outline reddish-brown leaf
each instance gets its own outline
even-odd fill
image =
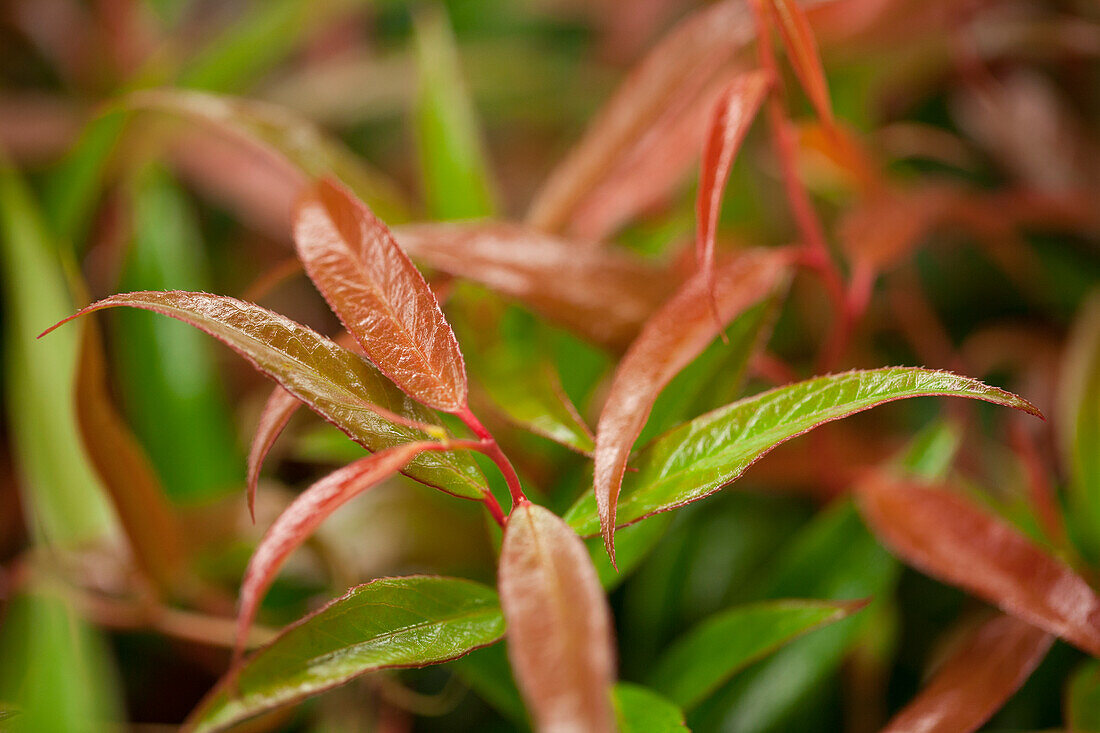
[[[737,76],[721,93],[714,107],[709,133],[703,147],[702,162],[696,205],[697,222],[696,239],[696,250],[699,267],[709,278],[713,272],[716,229],[722,200],[728,176],[736,155],[771,86],[771,75],[765,70],[755,70]]]
[[[578,248],[566,241],[526,227],[500,222],[419,224],[394,229],[399,243],[415,258],[440,271],[480,283],[501,294],[517,300],[555,322],[592,341],[616,349],[626,348],[650,314],[668,297],[674,286],[669,275],[632,257],[605,251]]]
[[[551,731],[614,731],[611,691],[615,673],[615,657],[610,610],[585,545],[561,519],[543,507],[524,502],[512,511],[505,531],[500,559],[499,588],[502,608],[507,624],[508,650],[516,680],[532,712],[537,729]]]
[[[111,497],[115,510],[131,544],[135,560],[162,589],[171,592],[176,590],[185,555],[183,534],[154,469],[140,444],[117,411],[111,399],[98,332],[93,321],[88,321],[84,328],[74,391],[77,422],[88,457]]]
[[[706,273],[700,273],[690,280],[652,317],[624,356],[616,371],[598,424],[595,451],[594,487],[604,539],[609,554],[614,562],[615,509],[622,479],[633,444],[644,427],[654,402],[665,385],[709,344],[734,317],[773,292],[784,279],[792,260],[788,250],[758,250],[747,251],[713,274],[713,289]]]
[[[981,727],[1026,680],[1048,652],[1054,637],[1038,628],[1011,616],[999,615],[976,629],[942,665],[916,698],[890,720],[882,733],[968,733]]]
[[[744,4],[736,0],[724,0],[693,13],[672,30],[633,71],[589,127],[581,140],[550,175],[530,206],[525,222],[539,229],[559,232],[570,221],[577,207],[615,164],[623,158],[686,87],[695,88],[695,94],[703,92],[715,74],[741,49],[751,41],[753,34],[752,19]]]
[[[248,457],[247,478],[247,501],[251,517],[255,522],[255,498],[260,471],[263,462],[275,441],[286,426],[294,412],[303,404],[300,400],[280,386],[276,386],[264,406],[253,439]]]
[[[385,227],[367,208],[340,184],[330,179],[323,179],[303,196],[296,211],[294,236],[298,252],[309,275],[349,331],[360,343],[373,363],[409,395],[431,407],[450,412],[460,412],[467,404],[467,384],[464,361],[453,333],[428,285]]]
[[[910,565],[940,580],[959,587],[994,604],[1006,612],[1058,636],[1093,655],[1100,656],[1100,600],[1084,579],[1003,521],[982,510],[960,495],[941,488],[928,488],[876,472],[858,484],[857,493],[862,514],[881,541]]]
[[[315,483],[300,494],[283,512],[268,529],[253,555],[246,570],[240,593],[235,659],[239,660],[260,603],[287,556],[307,539],[323,520],[352,498],[401,470],[420,452],[440,446],[435,442],[416,442],[393,447],[365,457],[338,470]]]
[[[796,0],[767,0],[777,24],[792,67],[816,112],[820,119],[830,125],[834,122],[828,87],[813,31],[803,9]]]

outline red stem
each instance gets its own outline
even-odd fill
[[[455,413],[474,433],[480,440],[477,449],[492,460],[498,467],[506,481],[514,506],[524,503],[528,501],[522,489],[519,478],[513,466],[492,435],[471,411],[467,405],[460,411]]]
[[[485,440],[472,441],[468,440],[448,440],[428,449],[441,451],[459,449],[475,450],[485,452]],[[486,489],[481,499],[495,521],[503,528],[506,522],[506,517],[501,506],[490,490]]]

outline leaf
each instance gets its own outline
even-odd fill
[[[92,320],[84,324],[74,395],[77,419],[82,441],[91,462],[112,500],[115,511],[130,542],[135,560],[160,588],[170,593],[176,590],[185,557],[185,545],[182,530],[148,457],[112,403],[98,330]]]
[[[552,171],[530,205],[525,222],[534,228],[552,232],[562,230],[572,218],[577,208],[593,191],[611,168],[629,154],[662,114],[676,99],[701,93],[721,67],[753,39],[752,18],[744,3],[726,0],[704,8],[690,15],[673,29],[634,69],[589,126],[585,133],[559,166]]]
[[[499,565],[499,587],[504,615],[508,625],[508,650],[516,679],[539,729],[613,731],[611,688],[614,676],[615,658],[610,611],[582,541],[556,515],[542,507],[524,502],[513,509],[506,527]]]
[[[467,383],[464,362],[456,340],[431,290],[385,226],[361,203],[336,182],[324,178],[301,199],[295,218],[295,242],[307,272],[349,332],[355,337],[375,365],[409,395],[430,407],[454,413],[466,409]]]
[[[261,600],[273,581],[285,559],[333,512],[348,501],[404,468],[418,453],[440,447],[440,443],[418,442],[396,446],[377,452],[335,471],[312,485],[296,497],[270,526],[255,551],[246,569],[241,587],[235,653],[237,659],[242,652]]]
[[[683,714],[676,705],[652,690],[636,684],[621,682],[613,687],[613,699],[617,724],[619,733],[688,733]]]
[[[414,38],[419,86],[415,114],[418,149],[426,203],[431,218],[440,220],[473,218],[493,215],[496,209],[489,169],[474,107],[468,94],[455,41],[443,6],[433,6],[414,15]]]
[[[3,298],[3,371],[6,425],[12,451],[12,461],[18,473],[28,530],[38,539],[68,548],[111,535],[115,526],[111,510],[80,443],[72,397],[78,346],[76,332],[47,343],[34,341],[35,331],[73,310],[56,250],[28,188],[0,151],[0,292]]]
[[[597,428],[594,477],[594,488],[605,545],[614,563],[614,532],[617,499],[632,445],[642,430],[659,392],[683,368],[702,352],[729,321],[776,290],[786,277],[791,255],[785,250],[756,250],[746,252],[714,274],[714,280],[704,272],[690,280],[649,320],[616,369]],[[712,318],[712,304],[719,318]]]
[[[527,711],[513,677],[506,650],[506,641],[475,651],[450,663],[456,675],[480,697],[509,720],[525,730],[531,729]]]
[[[1068,340],[1058,386],[1057,435],[1062,456],[1070,475],[1070,500],[1087,549],[1095,556],[1100,555],[1100,292],[1089,297],[1082,306]]]
[[[585,541],[591,560],[597,572],[602,587],[609,592],[619,586],[649,555],[665,535],[674,517],[670,514],[652,517],[622,529],[616,536],[616,565],[612,565],[601,540],[592,537]]]
[[[502,222],[486,222],[469,224],[427,224],[398,227],[394,232],[399,243],[411,256],[442,272],[479,283],[502,295],[517,300],[543,316],[590,341],[619,350],[629,344],[647,318],[671,293],[674,285],[668,274],[627,255],[578,247],[566,241],[529,228]]]
[[[970,500],[946,490],[929,488],[881,474],[872,474],[856,487],[861,513],[881,541],[908,564],[933,577],[963,589],[1000,607],[1002,610],[1047,631],[1096,656],[1100,656],[1100,601],[1086,581],[1057,559],[1049,555],[1015,529],[975,506]]]
[[[304,188],[312,178],[333,174],[387,221],[403,221],[409,219],[409,208],[398,186],[381,172],[373,168],[339,141],[327,135],[311,122],[288,109],[252,100],[183,89],[159,88],[135,92],[123,98],[120,103],[123,109],[157,111],[184,116],[217,131],[236,144],[243,143],[284,161],[292,168],[283,172],[291,178],[294,188]],[[290,221],[289,210],[284,220]]]
[[[778,445],[820,425],[894,400],[922,396],[953,396],[980,399],[1038,415],[1038,410],[1026,401],[1010,393],[952,373],[917,368],[891,367],[825,376],[785,386],[732,403],[675,428],[653,441],[639,456],[639,472],[626,475],[628,489],[619,505],[619,527],[661,511],[666,511],[706,496],[735,480],[757,460]],[[584,495],[566,514],[567,521],[582,537],[593,534],[601,529],[593,497]]]
[[[434,421],[431,413],[406,397],[367,362],[306,327],[263,308],[220,295],[171,291],[119,294],[94,303],[68,319],[110,307],[126,306],[153,311],[187,322],[228,345],[289,392],[370,451],[431,437],[423,432],[392,423],[373,411],[375,406],[426,424]],[[481,499],[486,480],[468,456],[454,452],[423,453],[405,471],[410,477],[459,497]]]
[[[112,359],[124,414],[147,452],[170,499],[187,503],[208,501],[237,490],[245,466],[238,445],[235,422],[216,359],[216,346],[190,327],[146,312],[121,312],[112,322]],[[128,247],[119,286],[122,291],[180,289],[205,292],[211,285],[212,277],[196,210],[179,184],[163,169],[154,166],[136,175],[128,188],[133,234]]]
[[[690,709],[712,693],[740,670],[808,631],[837,621],[864,607],[866,602],[841,602],[788,600],[765,602],[736,607],[708,618],[672,644],[648,675],[648,684],[683,708]]]
[[[275,441],[286,426],[293,414],[303,404],[300,400],[280,386],[276,386],[270,395],[261,413],[258,425],[251,446],[248,458],[247,491],[247,500],[250,513],[254,523],[255,519],[255,498],[260,472],[263,462]]]
[[[396,667],[417,667],[452,660],[500,639],[505,630],[496,595],[490,588],[467,580],[422,576],[383,578],[351,589],[347,594],[283,630],[277,638],[247,659],[240,668],[229,674],[213,689],[190,716],[184,728],[195,733],[220,730],[263,711],[286,705],[336,686],[374,670]]]
[[[1052,636],[1033,626],[1010,616],[998,615],[975,630],[939,667],[934,676],[916,697],[888,722],[883,729],[884,733],[901,733],[913,731],[924,733],[968,733],[981,727],[1021,686],[1046,655],[1053,641]]]
[[[721,204],[729,173],[738,151],[774,81],[767,71],[755,70],[737,76],[721,93],[714,106],[708,135],[704,143],[697,200],[696,250],[698,266],[704,272],[713,274],[716,232]]]
[[[775,18],[792,66],[816,113],[823,122],[830,126],[834,122],[828,87],[814,35],[804,11],[796,0],[766,0]]]
[[[1088,660],[1080,665],[1072,674],[1067,685],[1066,720],[1069,730],[1084,733],[1100,730],[1100,663],[1096,660]]]

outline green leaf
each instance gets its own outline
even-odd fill
[[[620,733],[668,733],[687,732],[683,714],[677,706],[654,691],[632,683],[620,682],[615,685],[612,692],[617,724]]]
[[[860,602],[835,602],[808,600],[788,600],[752,604],[731,609],[707,619],[676,641],[657,663],[648,678],[649,684],[680,706],[690,709],[742,669],[806,632],[844,618],[865,605]]]
[[[1063,456],[1070,475],[1069,494],[1070,504],[1076,511],[1070,513],[1082,542],[1093,558],[1100,557],[1100,291],[1084,303],[1071,333],[1059,381],[1059,405],[1057,431]]]
[[[193,502],[224,495],[238,489],[244,469],[228,398],[218,371],[214,345],[193,329],[151,313],[124,312],[114,321],[113,362],[125,414],[163,481],[167,494],[176,501]],[[165,171],[151,167],[133,182],[133,238],[120,283],[122,290],[209,289],[210,275],[196,213],[182,190]]]
[[[1090,660],[1081,664],[1073,673],[1069,680],[1066,693],[1066,722],[1070,730],[1083,732],[1100,731],[1100,661]]]
[[[62,272],[57,249],[51,242],[40,214],[24,182],[0,154],[0,289],[4,298],[3,357],[7,417],[14,458],[28,514],[28,524],[41,541],[69,546],[104,537],[115,527],[109,505],[85,456],[78,434],[73,399],[73,389],[79,335],[75,330],[47,343],[34,338],[41,329],[71,312],[73,308]]]
[[[409,208],[398,186],[381,172],[372,167],[338,140],[326,134],[310,121],[286,109],[245,99],[187,90],[160,88],[140,91],[125,97],[121,103],[125,109],[158,111],[182,116],[209,126],[233,139],[257,146],[268,153],[282,158],[301,173],[303,186],[312,178],[330,175],[337,177],[362,199],[387,223],[397,223],[409,220]]]
[[[451,660],[501,639],[505,626],[494,590],[467,580],[426,576],[379,579],[352,589],[344,596],[286,629],[273,641],[246,660],[235,677],[230,672],[189,717],[188,727],[196,732],[220,730],[249,717],[335,687],[365,673],[385,668],[425,666]]]
[[[261,307],[223,296],[180,291],[131,293],[112,296],[93,304],[66,320],[104,308],[127,306],[152,311],[184,321],[215,337],[241,354],[253,365],[366,448],[372,451],[431,437],[420,430],[386,420],[371,409],[375,406],[422,423],[432,423],[436,415],[406,396],[368,362],[304,326]],[[486,479],[466,451],[423,453],[402,472],[417,480],[460,497],[481,499]]]
[[[1040,415],[1031,404],[1012,394],[951,373],[917,368],[894,367],[829,375],[786,386],[735,402],[673,429],[646,446],[638,460],[639,472],[626,475],[624,493],[619,502],[618,523],[623,526],[655,513],[672,509],[707,496],[738,478],[753,463],[776,446],[819,425],[894,400],[920,396],[954,396],[980,399]],[[586,493],[568,511],[565,518],[579,534],[586,536],[600,531],[594,495]]]
[[[493,216],[496,211],[491,180],[475,111],[462,76],[458,52],[444,9],[439,5],[414,15],[414,35],[419,82],[415,119],[420,166],[428,212],[431,218],[443,220]]]
[[[119,682],[104,639],[77,614],[71,604],[55,593],[34,591],[14,598],[6,610],[0,642],[0,728],[7,733],[95,733],[112,730],[124,719],[118,686]],[[2,709],[10,704],[13,714],[7,721]]]
[[[498,644],[476,650],[449,665],[462,680],[479,696],[505,717],[525,730],[531,729],[527,711],[513,677],[506,650],[507,640]]]
[[[612,590],[622,583],[642,562],[656,546],[665,534],[674,517],[671,513],[648,518],[622,530],[617,535],[617,569],[612,566],[601,539],[589,538],[585,542],[601,584],[606,591]]]

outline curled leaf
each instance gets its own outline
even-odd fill
[[[439,446],[438,442],[419,442],[398,446],[370,455],[336,471],[307,488],[290,504],[268,529],[249,562],[241,588],[235,656],[239,660],[261,600],[287,556],[308,538],[315,528],[335,510],[359,494],[399,471],[421,451]]]
[[[696,250],[699,267],[707,273],[713,273],[716,230],[721,204],[728,176],[738,151],[772,84],[772,80],[767,71],[755,70],[737,76],[721,93],[715,104],[709,132],[704,144],[696,206],[697,221]]]
[[[263,408],[251,446],[248,458],[247,487],[247,502],[253,522],[255,521],[255,498],[260,471],[263,462],[275,441],[286,426],[293,414],[302,404],[300,400],[280,386],[275,386]]]
[[[46,333],[76,317],[105,308],[124,306],[153,311],[186,322],[217,338],[248,360],[251,364],[364,447],[373,451],[430,437],[427,433],[387,419],[382,415],[399,415],[420,423],[433,423],[433,414],[401,393],[393,384],[361,358],[299,323],[256,305],[223,296],[182,291],[122,293],[94,303],[52,327]],[[484,478],[468,455],[451,452],[424,452],[405,471],[409,477],[458,496],[480,500],[485,485]]]
[[[660,511],[666,511],[703,498],[738,478],[742,473],[773,448],[818,426],[894,400],[924,396],[953,396],[978,399],[1041,415],[1033,405],[1013,394],[952,373],[917,368],[895,367],[829,375],[785,386],[741,400],[701,416],[662,435],[646,447],[639,456],[638,471],[627,476],[627,489],[618,507],[618,525],[625,526]],[[584,537],[602,530],[594,496],[586,493],[566,514],[569,524]]]
[[[440,271],[481,284],[505,296],[516,299],[547,318],[596,343],[619,349],[628,345],[648,317],[670,293],[674,285],[667,274],[630,256],[597,250],[578,248],[569,242],[522,226],[501,222],[428,224],[397,227],[394,232],[400,245],[415,258]]]
[[[545,508],[527,503],[512,510],[505,532],[500,558],[499,585],[502,606],[508,627],[508,650],[517,682],[533,714],[537,728],[544,730],[610,731],[614,729],[611,695],[615,663],[610,611],[583,543],[562,520]]]
[[[390,232],[363,203],[332,179],[323,179],[303,196],[296,213],[294,235],[299,255],[307,272],[346,327],[364,349],[371,361],[409,395],[429,406],[449,412],[459,412],[467,405],[466,369],[454,335],[424,278],[397,244]]]
[[[902,559],[919,570],[989,601],[1009,613],[1061,638],[1095,656],[1100,656],[1100,600],[1085,580],[1060,561],[1052,557],[1011,526],[981,510],[964,497],[946,490],[929,488],[879,473],[869,476],[856,487],[861,512],[878,538]]]
[[[1010,616],[999,615],[978,628],[942,664],[935,675],[914,700],[892,718],[882,730],[887,733],[968,733],[981,727],[1027,679],[1046,655],[1054,638],[1040,629]]]
[[[784,250],[756,250],[745,253],[715,274],[713,296],[719,319],[712,318],[710,280],[704,272],[687,282],[650,320],[617,367],[598,425],[595,451],[594,488],[605,542],[610,556],[614,560],[613,535],[618,494],[632,445],[642,430],[660,390],[685,366],[701,353],[729,321],[773,292],[783,280],[790,264],[790,254]]]

